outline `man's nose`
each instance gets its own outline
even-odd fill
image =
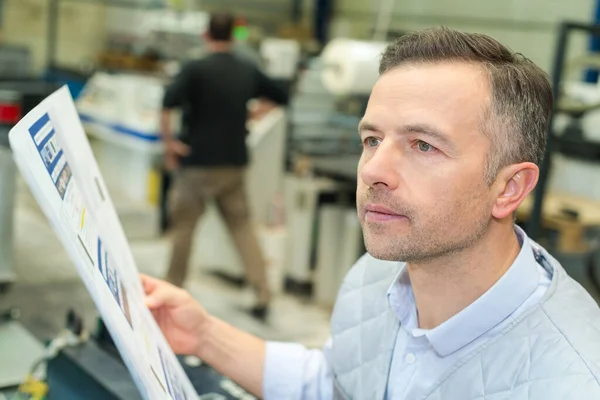
[[[387,144],[383,141],[374,153],[364,160],[360,168],[359,175],[363,182],[368,186],[374,188],[378,188],[390,190],[395,190],[398,186],[400,178],[398,171],[401,157],[400,151],[391,143]]]

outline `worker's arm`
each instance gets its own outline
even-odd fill
[[[183,106],[189,99],[189,92],[191,84],[194,79],[194,68],[193,64],[189,63],[183,66],[179,72],[174,78],[172,82],[165,88],[162,105],[164,111]]]
[[[308,399],[315,400],[332,398],[332,377],[326,357],[327,351],[308,350],[299,344],[268,342],[240,330],[208,314],[201,305],[185,291],[163,281],[142,275],[142,281],[146,295],[146,302],[161,329],[176,354],[194,354],[224,375],[236,382],[254,395],[266,399]]]
[[[161,138],[163,143],[164,153],[164,160],[166,169],[170,171],[176,170],[179,166],[179,159],[184,156],[189,155],[191,151],[190,147],[178,140],[175,135],[172,129],[172,111],[169,109],[163,109],[161,112]]]
[[[319,400],[331,399],[333,386],[332,375],[324,352],[320,350],[309,350],[299,344],[291,343],[267,342],[240,330],[218,319],[213,318],[209,327],[201,339],[197,356],[212,366],[224,375],[229,377],[255,395],[266,400],[275,399],[302,399]]]
[[[209,322],[204,332],[199,336],[199,343],[196,355],[224,375],[228,377],[258,397],[263,397],[263,372],[265,361],[266,345],[265,341],[238,329],[215,317],[210,317]]]
[[[299,344],[291,343],[267,342],[263,383],[264,400],[278,399],[315,400],[329,400],[333,398],[333,375],[328,358],[332,343],[328,341],[323,350],[314,349],[310,350]]]
[[[269,113],[272,110],[277,107],[277,104],[269,100],[264,98],[260,98],[255,100],[251,105],[249,111],[248,120],[259,120]]]
[[[267,114],[273,109],[280,105],[286,105],[289,100],[289,95],[280,84],[272,80],[259,70],[256,70],[257,78],[257,86],[255,96],[255,101],[249,111],[249,119],[254,120],[260,119]]]
[[[165,90],[160,118],[161,138],[164,146],[165,154],[165,163],[168,170],[177,169],[179,162],[179,157],[188,155],[190,151],[189,147],[178,140],[173,129],[172,113],[173,109],[180,107],[187,101],[187,97],[191,76],[191,70],[189,66],[185,66],[182,70],[175,78],[174,80]]]
[[[289,101],[289,94],[282,86],[282,85],[268,77],[261,70],[257,70],[257,90],[255,97],[264,101],[269,101],[276,105],[287,105]]]
[[[161,113],[161,135],[164,151],[164,160],[165,166],[168,171],[176,170],[179,166],[179,162],[180,158],[189,155],[192,149],[175,137],[175,134],[172,130],[172,112],[168,109],[163,109]]]
[[[161,133],[161,138],[163,142],[167,142],[174,139],[175,135],[172,128],[172,110],[168,108],[163,108],[161,111],[160,125]]]

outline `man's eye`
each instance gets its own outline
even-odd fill
[[[423,141],[418,141],[418,147],[420,151],[425,152],[430,152],[434,150],[435,148],[431,145]]]
[[[365,144],[369,147],[376,147],[380,144],[380,140],[377,138],[372,136],[365,139]]]

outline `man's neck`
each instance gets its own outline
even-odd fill
[[[228,41],[208,41],[207,44],[207,49],[211,52],[216,53],[220,53],[227,52],[231,51],[232,45],[232,43]]]
[[[417,307],[419,327],[423,329],[433,329],[457,314],[475,301],[495,284],[510,267],[518,255],[520,246],[511,221],[509,228],[505,222],[494,221],[486,234],[479,241],[463,251],[423,263],[408,263],[407,266]]]

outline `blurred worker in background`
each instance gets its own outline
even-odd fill
[[[164,144],[166,168],[174,172],[174,183],[169,198],[169,225],[172,230],[173,244],[171,260],[166,279],[177,286],[183,286],[187,273],[191,250],[191,242],[197,221],[204,211],[207,200],[214,199],[230,231],[243,261],[247,280],[255,290],[257,300],[251,311],[256,318],[264,319],[267,314],[270,296],[266,275],[266,263],[255,231],[251,222],[245,186],[245,168],[249,160],[246,144],[248,111],[248,102],[253,99],[260,99],[270,107],[287,104],[288,94],[251,63],[232,53],[234,20],[232,14],[212,14],[205,39],[209,54],[203,58],[187,63],[165,93],[161,123]],[[171,108],[182,108],[182,131],[179,140],[172,131]]]
[[[237,329],[211,315],[186,292],[160,280],[142,277],[148,305],[175,352],[194,354],[255,394],[265,399],[474,400],[487,399],[536,400],[600,399],[600,309],[586,291],[566,273],[557,260],[514,223],[514,212],[537,184],[553,102],[552,90],[546,75],[539,67],[487,36],[437,28],[404,35],[385,49],[380,65],[381,75],[372,92],[359,130],[364,147],[358,166],[357,198],[358,213],[368,254],[364,255],[347,275],[339,291],[331,322],[331,336],[322,350],[311,350],[294,343],[268,342]]]

